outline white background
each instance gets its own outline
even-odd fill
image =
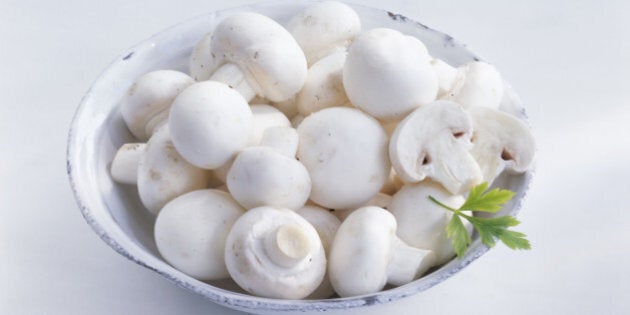
[[[402,301],[366,311],[369,315],[387,312],[399,314],[630,314],[630,102],[630,7],[627,1],[536,0],[532,1],[363,1],[367,4],[403,13],[468,44],[473,51],[498,67],[524,100],[539,146],[537,173],[520,218],[524,222],[518,229],[527,233],[534,246],[531,252],[513,252],[500,245],[449,280],[428,291]],[[32,1],[0,0],[0,314],[238,314],[185,291],[115,253],[92,232],[81,216],[73,198],[66,175],[65,157],[67,130],[80,99],[100,72],[128,47],[177,22],[207,12],[254,1]]]

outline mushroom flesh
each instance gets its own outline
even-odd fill
[[[471,152],[477,161],[483,174],[484,181],[491,183],[505,170],[517,173],[522,173],[530,169],[533,163],[535,154],[535,140],[529,128],[524,122],[513,116],[503,112],[494,109],[481,107],[469,108],[469,113],[472,119],[474,128],[473,145]]]
[[[440,183],[449,191],[454,194],[461,193],[482,182],[482,175],[479,166],[471,154],[472,120],[460,105],[454,102],[439,100],[421,107],[410,114],[398,124],[390,140],[389,151],[392,165],[397,173],[405,182],[412,183],[418,182],[428,177]]]

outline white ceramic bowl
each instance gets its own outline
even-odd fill
[[[124,124],[118,108],[119,101],[136,78],[150,71],[160,69],[173,69],[187,72],[188,57],[197,41],[223,18],[237,12],[252,11],[264,14],[282,23],[308,3],[300,1],[286,1],[243,7],[216,12],[195,18],[172,27],[142,42],[124,53],[112,63],[94,83],[83,99],[76,113],[69,132],[67,160],[67,170],[78,205],[86,221],[103,240],[120,254],[137,263],[158,273],[178,286],[203,296],[216,303],[242,311],[266,314],[301,311],[317,311],[351,309],[394,301],[423,291],[443,281],[469,264],[488,250],[475,235],[473,244],[463,259],[451,261],[418,280],[406,285],[363,296],[317,300],[282,300],[257,297],[247,294],[231,281],[203,282],[190,277],[167,264],[159,255],[153,237],[154,216],[144,209],[139,200],[135,187],[114,183],[109,173],[109,166],[117,149],[123,144],[135,141]],[[376,9],[352,5],[362,19],[363,28],[388,27],[419,38],[425,43],[433,56],[440,58],[453,65],[459,65],[478,58],[451,37],[398,14]],[[496,185],[515,191],[517,196],[504,208],[501,214],[517,214],[532,176],[530,172],[519,175],[505,175],[496,180]],[[508,86],[501,108],[525,119],[525,113],[518,99]]]

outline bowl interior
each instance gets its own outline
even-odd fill
[[[207,283],[196,280],[176,270],[162,260],[157,250],[153,237],[153,225],[156,218],[141,205],[135,186],[115,184],[109,174],[109,167],[116,151],[123,143],[136,142],[125,126],[118,108],[119,102],[135,79],[150,71],[161,69],[171,69],[188,72],[188,57],[197,41],[223,18],[237,12],[250,11],[262,13],[274,19],[282,24],[309,2],[287,1],[242,7],[208,14],[189,20],[164,31],[133,47],[114,61],[95,82],[82,101],[72,124],[68,145],[68,174],[78,203],[85,218],[99,236],[117,251],[128,258],[161,274],[178,285],[202,295],[220,304],[237,309],[252,312],[273,312],[280,311],[342,309],[370,305],[395,300],[424,290],[444,280],[487,251],[477,238],[463,260],[454,260],[416,281],[404,286],[365,296],[312,301],[288,301],[254,297],[244,293],[232,280],[218,281]],[[397,14],[376,9],[352,5],[361,18],[363,29],[378,27],[388,27],[416,37],[423,41],[432,55],[456,66],[479,59],[451,37]],[[503,213],[515,214],[519,208],[529,184],[532,173],[519,174],[504,174],[494,184],[515,191],[518,195],[504,208]],[[525,119],[525,113],[518,98],[508,85],[502,104],[502,109]]]

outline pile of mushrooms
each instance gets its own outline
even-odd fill
[[[453,258],[455,253],[444,229],[451,215],[428,200],[429,194],[455,208],[462,204],[469,189],[484,181],[491,182],[504,172],[526,172],[534,159],[534,141],[526,123],[500,109],[504,82],[494,66],[478,61],[456,67],[433,57],[419,39],[388,28],[362,30],[359,16],[346,4],[330,1],[313,4],[298,13],[284,26],[258,13],[237,13],[221,21],[212,32],[201,39],[191,54],[189,74],[170,70],[153,71],[137,79],[120,105],[121,116],[138,143],[123,144],[111,163],[111,177],[120,184],[136,185],[145,209],[157,215],[154,238],[161,256],[176,269],[202,281],[232,278],[243,290],[258,296],[287,299],[318,299],[371,294],[389,286],[405,285]]]

